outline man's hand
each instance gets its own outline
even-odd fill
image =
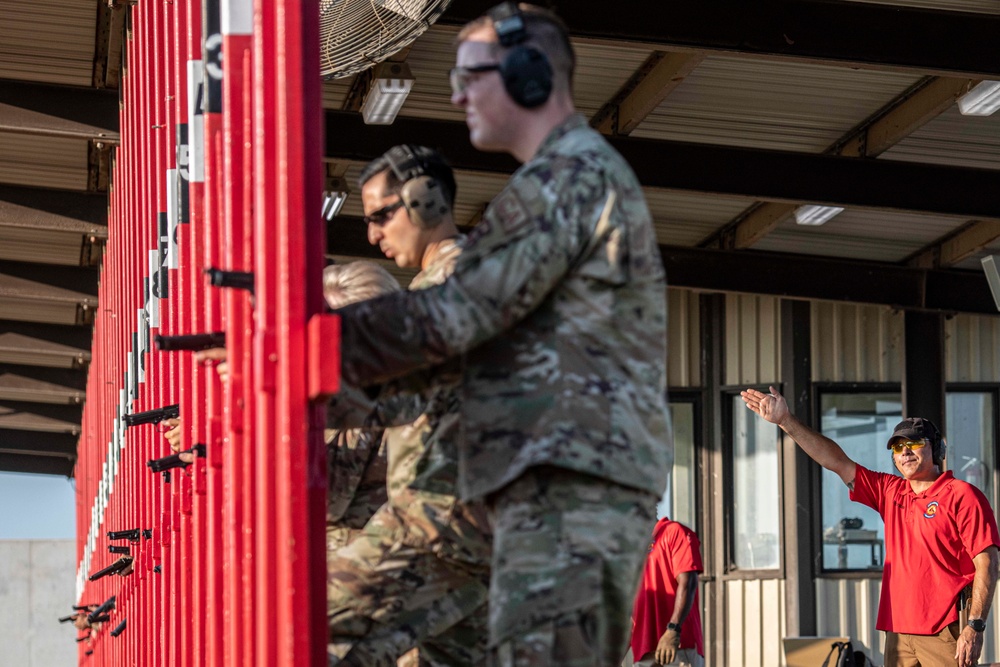
[[[983,643],[983,634],[976,632],[970,627],[966,626],[962,630],[957,640],[956,659],[958,667],[973,667],[978,664],[978,660],[981,654]]]
[[[770,394],[766,394],[754,389],[748,389],[741,392],[741,396],[748,408],[756,413],[769,422],[780,426],[783,421],[789,416],[789,411],[785,398],[771,385],[769,388]]]
[[[661,636],[656,648],[654,656],[658,664],[665,665],[673,662],[680,647],[680,637],[678,631],[669,629]]]
[[[228,377],[227,348],[221,347],[195,352],[194,359],[196,363],[212,364],[216,364],[216,371],[221,381],[226,382]]]
[[[180,419],[168,419],[161,423],[167,430],[164,431],[164,437],[167,441],[172,451],[176,452],[180,451],[181,425]]]

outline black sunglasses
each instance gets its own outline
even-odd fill
[[[396,210],[403,206],[403,200],[385,206],[369,215],[365,215],[362,220],[366,225],[373,224],[380,226],[384,224],[392,217]]]

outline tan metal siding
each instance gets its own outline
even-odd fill
[[[887,307],[825,302],[812,302],[812,378],[818,382],[900,382],[902,377],[903,347],[903,314]]]
[[[785,633],[784,589],[786,584],[783,580],[770,579],[766,580],[733,580],[726,582],[726,605],[727,609],[726,632],[726,653],[724,664],[728,667],[772,667],[782,662],[781,639]]]
[[[700,372],[700,319],[698,294],[689,290],[669,288],[668,293],[668,357],[667,361],[668,383],[669,387],[697,387],[701,385]]]
[[[817,631],[819,636],[849,636],[853,642],[859,642],[865,651],[876,664],[883,664],[884,636],[875,629],[881,583],[880,579],[821,579],[816,579],[817,613]]]
[[[945,347],[946,363],[945,374],[946,382],[1000,382],[1000,318],[986,316],[958,315],[945,321]]]
[[[726,298],[725,327],[725,385],[741,385],[779,381],[780,325],[780,299],[776,297],[728,294]]]

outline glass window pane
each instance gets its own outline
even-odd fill
[[[687,526],[693,530],[697,529],[696,496],[695,420],[693,403],[671,403],[669,406],[672,425],[674,448],[674,461],[671,473],[668,477],[667,487],[663,497],[657,508],[658,518],[668,517]]]
[[[742,569],[777,569],[780,565],[780,526],[778,450],[779,428],[765,421],[746,408],[740,396],[734,396],[732,403],[734,431],[733,454],[733,556],[736,567]]]
[[[898,474],[892,462],[891,454],[886,445],[894,427],[901,419],[901,395],[897,393],[826,393],[821,396],[821,432],[839,444],[848,456],[859,464],[873,471]],[[823,569],[866,569],[881,570],[884,556],[884,525],[877,512],[861,504],[850,501],[848,489],[837,475],[824,469],[822,473],[822,515]]]
[[[947,392],[946,397],[946,439],[948,446],[946,457],[946,467],[953,471],[956,478],[961,479],[979,488],[992,503],[993,498],[992,471],[994,467],[994,455],[993,448],[994,438],[993,395],[985,392]]]

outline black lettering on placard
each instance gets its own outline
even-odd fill
[[[204,109],[206,113],[222,113],[223,43],[221,32],[221,6],[219,0],[203,0],[203,35],[205,35],[203,49],[203,58],[205,63],[206,81],[206,96]]]
[[[169,240],[168,219],[166,212],[160,212],[158,215],[158,239],[157,274],[153,286],[154,294],[160,298],[164,299],[169,297],[169,274],[166,263]]]
[[[189,223],[190,218],[188,209],[189,203],[188,190],[189,186],[190,148],[188,141],[188,124],[177,124],[177,146],[176,159],[178,176],[177,183],[178,222],[182,224]],[[177,240],[175,233],[174,244]]]

